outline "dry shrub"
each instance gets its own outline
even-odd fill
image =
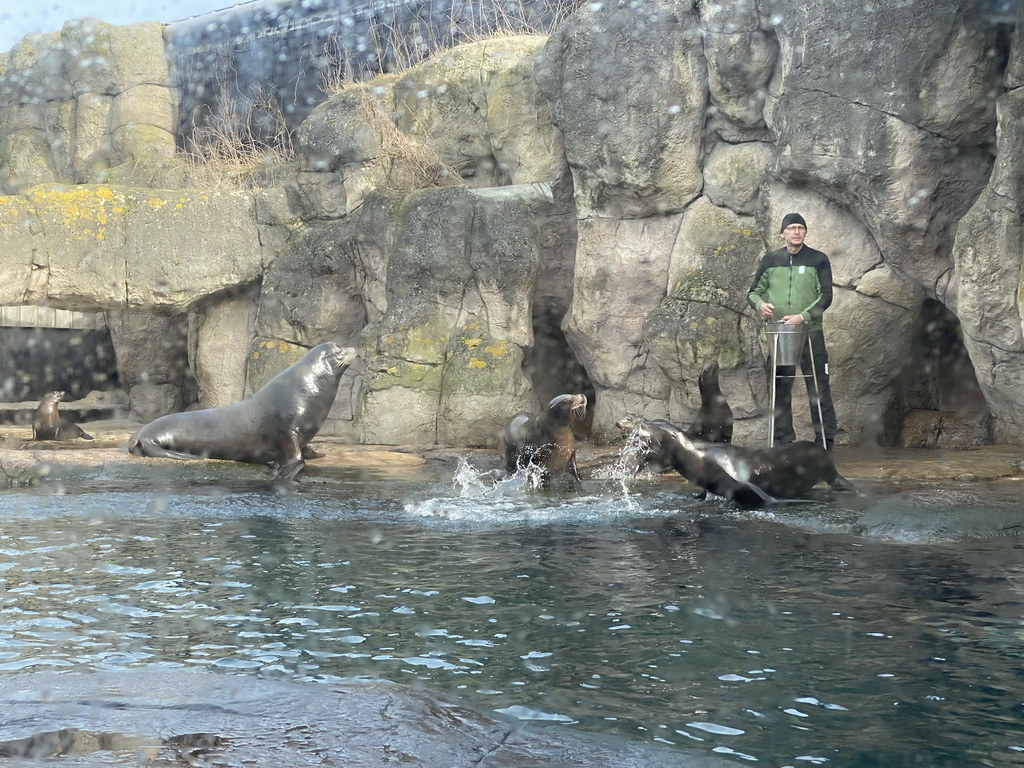
[[[403,194],[418,189],[460,185],[464,183],[458,171],[444,163],[435,147],[418,141],[404,133],[397,127],[385,102],[363,89],[359,108],[370,129],[380,138],[381,148],[375,164],[380,172],[381,180],[378,187],[386,191]]]
[[[292,135],[286,124],[284,113],[279,101],[264,87],[255,89],[244,109],[230,95],[227,88],[222,88],[217,102],[217,113],[210,112],[207,120],[190,134],[187,140],[188,147],[184,155],[190,167],[190,177],[194,185],[209,188],[234,188],[255,186],[253,171],[259,167],[284,163],[294,156]],[[256,131],[257,124],[263,129]]]
[[[379,71],[392,73],[403,72],[430,56],[464,43],[509,36],[550,34],[583,5],[583,0],[557,0],[550,5],[550,16],[539,20],[523,0],[505,3],[482,0],[466,0],[458,6],[458,15],[454,2],[449,11],[449,17],[444,30],[437,30],[422,20],[413,21],[408,30],[401,30],[396,19],[375,21],[368,31],[365,48],[376,52]],[[329,96],[339,92],[367,73],[354,68],[341,41],[334,36],[325,42],[321,59],[326,63],[321,74],[322,91]]]

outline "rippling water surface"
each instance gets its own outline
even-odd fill
[[[315,680],[371,675],[458,695],[475,707],[565,727],[600,731],[770,766],[1010,766],[1024,763],[1024,541],[1015,535],[1024,523],[1018,487],[874,488],[863,499],[828,499],[747,513],[720,502],[697,502],[667,483],[588,480],[580,490],[543,493],[485,479],[467,466],[443,483],[364,479],[300,486],[283,495],[260,483],[226,486],[46,488],[0,495],[0,674],[47,668],[79,671],[152,665],[200,665],[227,672]]]

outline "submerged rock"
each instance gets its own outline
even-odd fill
[[[142,668],[85,674],[38,673],[0,677],[0,699],[5,702],[5,716],[0,725],[0,755],[40,761],[60,756],[63,764],[78,766],[122,765],[287,766],[359,765],[363,768],[399,764],[437,766],[619,766],[711,767],[732,765],[726,761],[559,727],[538,727],[477,712],[428,692],[384,681],[355,679],[319,684],[210,673],[202,670]]]

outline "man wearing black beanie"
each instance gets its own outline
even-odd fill
[[[817,442],[832,451],[837,425],[829,384],[828,356],[823,333],[823,313],[832,304],[833,290],[831,266],[827,254],[804,245],[807,229],[805,219],[798,213],[788,213],[783,218],[779,233],[786,246],[763,255],[755,273],[747,301],[765,322],[804,323],[807,327],[811,350],[803,349],[800,365],[805,378]],[[776,366],[776,396],[773,440],[776,445],[795,441],[796,436],[792,423],[791,399],[795,372],[795,366]],[[773,367],[768,359],[769,376]]]

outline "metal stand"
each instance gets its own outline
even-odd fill
[[[768,334],[772,340],[770,388],[770,402],[768,428],[769,447],[774,447],[774,436],[775,416],[777,368],[779,337],[778,333],[772,333]],[[821,400],[820,383],[818,379],[810,333],[806,337],[806,343],[810,358],[812,371],[810,375],[813,379],[816,393],[816,404],[819,418],[818,425],[823,447],[827,448],[824,432],[824,424]],[[799,360],[794,367],[794,374],[784,378],[808,378],[808,374],[804,374]]]

